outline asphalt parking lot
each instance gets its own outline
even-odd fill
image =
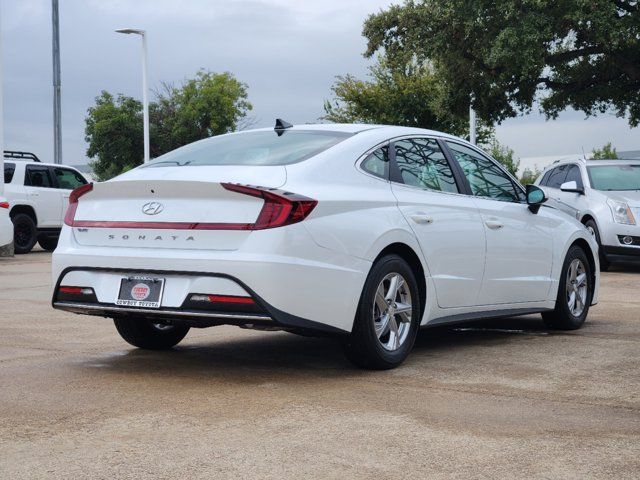
[[[192,331],[174,351],[157,353],[134,350],[121,340],[109,320],[77,316],[50,308],[49,253],[37,252],[0,262],[0,478],[476,478],[639,478],[640,466],[640,269],[603,273],[600,304],[591,311],[586,327],[577,332],[549,333],[537,316],[481,323],[463,328],[441,328],[423,331],[406,365],[389,372],[367,372],[352,368],[334,342],[282,333],[262,333],[226,327]]]

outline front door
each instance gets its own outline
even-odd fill
[[[506,172],[491,160],[473,149],[455,142],[448,142],[449,149],[462,170],[481,216],[486,234],[486,263],[482,286],[478,299],[478,305],[493,305],[540,301],[547,299],[551,282],[553,239],[553,220],[543,215],[536,215],[529,210],[524,192]]]

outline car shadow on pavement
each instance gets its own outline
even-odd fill
[[[246,383],[261,383],[267,378],[287,379],[290,383],[312,377],[345,377],[366,375],[371,373],[356,368],[345,358],[339,342],[334,339],[304,337],[283,332],[264,332],[222,340],[215,340],[215,328],[210,330],[212,339],[202,336],[168,351],[149,351],[133,349],[107,353],[101,356],[92,356],[81,362],[80,366],[94,369],[98,372],[153,376],[166,380],[170,377],[208,378],[217,377],[231,382]],[[489,320],[450,326],[425,329],[420,331],[409,362],[424,359],[425,354],[436,353],[441,356],[448,351],[455,352],[461,349],[479,346],[488,346],[522,340],[524,336],[543,336],[553,334],[546,330],[539,316],[530,316],[510,319]]]

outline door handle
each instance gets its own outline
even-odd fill
[[[410,215],[410,217],[415,223],[420,224],[429,224],[433,223],[433,218],[425,214],[421,213],[418,213]]]
[[[37,193],[29,193],[29,197],[30,196],[36,197],[40,195]]]
[[[489,220],[485,222],[486,225],[489,229],[496,230],[502,229],[504,225],[501,223],[497,221],[493,220]]]

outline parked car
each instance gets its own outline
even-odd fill
[[[13,225],[9,216],[9,204],[4,197],[0,197],[0,256],[6,255],[8,251],[12,251],[13,231]]]
[[[251,328],[335,335],[341,339],[349,358],[362,367],[382,369],[398,366],[411,351],[419,327],[487,318],[539,313],[550,328],[577,329],[584,323],[590,306],[597,301],[599,274],[596,241],[580,223],[545,205],[544,191],[532,185],[526,191],[505,169],[479,149],[461,139],[438,132],[414,128],[362,125],[291,125],[278,120],[275,129],[261,129],[213,137],[178,149],[105,183],[82,186],[73,192],[58,247],[53,256],[53,307],[72,312],[113,318],[118,332],[128,343],[144,349],[168,349],[181,341],[190,328],[229,324]]]
[[[35,155],[25,152],[16,152],[6,151],[4,169],[5,185],[5,194],[10,204],[10,216],[14,226],[14,241],[15,253],[22,254],[30,252],[37,242],[44,250],[53,251],[56,247],[71,190],[88,183],[87,179],[77,170],[69,166],[42,163]]]
[[[606,270],[611,263],[640,261],[640,192],[640,160],[575,160],[555,163],[543,172],[535,183],[547,190],[548,194],[554,201],[555,206],[578,219],[595,237],[599,245],[601,270]]]

